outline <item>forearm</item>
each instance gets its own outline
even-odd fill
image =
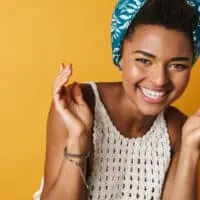
[[[80,168],[73,162],[69,161],[69,160],[64,158],[63,161],[59,175],[55,183],[48,192],[48,194],[41,200],[85,200],[85,195],[86,193],[85,186],[81,177],[80,172]],[[70,142],[67,145],[68,152],[74,153],[77,154],[83,153],[82,149],[79,148],[77,144]],[[82,163],[81,167],[84,173],[86,169],[86,161]],[[76,158],[72,160],[79,161],[81,160],[77,158]],[[64,156],[64,149],[63,151],[63,158]]]
[[[182,146],[180,153],[180,155],[177,169],[176,174],[174,180],[173,188],[171,193],[170,200],[180,199],[183,200],[197,200],[197,192],[196,188],[197,182],[197,169],[199,157],[199,152],[194,152],[184,146]]]

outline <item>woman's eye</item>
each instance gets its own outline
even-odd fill
[[[183,70],[189,68],[189,66],[188,65],[180,64],[171,64],[170,66],[169,64],[170,69],[181,70]]]
[[[143,58],[138,58],[134,60],[136,60],[136,61],[141,63],[149,65],[150,64],[152,63],[148,60]]]

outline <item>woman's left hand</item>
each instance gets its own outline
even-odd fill
[[[196,113],[189,117],[185,123],[182,130],[182,143],[183,147],[185,145],[188,147],[186,148],[190,148],[190,150],[194,150],[194,151],[199,153],[200,149],[200,109],[198,109]]]

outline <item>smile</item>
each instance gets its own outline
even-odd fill
[[[152,90],[148,88],[143,87],[139,87],[140,90],[145,98],[145,100],[149,101],[153,103],[160,103],[165,100],[168,95],[169,92],[165,91],[158,91]]]

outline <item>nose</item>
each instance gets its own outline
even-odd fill
[[[155,67],[151,70],[150,74],[151,80],[151,81],[155,86],[159,87],[163,87],[169,83],[169,77],[166,67],[163,65],[159,65]]]

